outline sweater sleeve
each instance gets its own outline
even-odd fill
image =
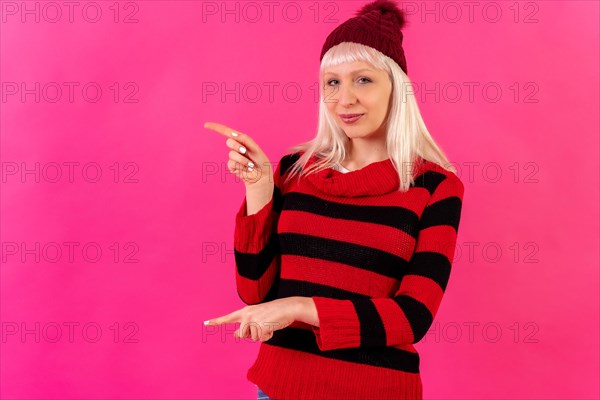
[[[280,268],[280,255],[277,236],[277,225],[279,217],[281,200],[280,179],[280,161],[273,175],[274,184],[273,195],[269,202],[254,214],[247,215],[247,202],[246,195],[235,217],[234,242],[234,252],[236,267],[236,285],[238,294],[241,300],[247,305],[262,303],[272,300],[278,285]]]
[[[323,351],[335,349],[399,345],[417,343],[425,336],[431,325],[439,307],[449,279],[456,244],[464,191],[464,185],[457,176],[447,176],[434,190],[419,222],[419,231],[414,251],[398,289],[393,297],[379,298],[366,298],[342,300],[318,296],[313,296],[319,320],[319,327],[312,326],[319,349]]]

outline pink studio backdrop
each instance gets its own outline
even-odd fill
[[[8,399],[256,399],[255,386],[245,379],[260,344],[232,338],[235,326],[207,332],[201,322],[244,307],[235,290],[233,244],[234,215],[244,197],[244,185],[227,171],[225,138],[202,127],[205,121],[220,122],[252,135],[275,163],[291,145],[313,138],[317,121],[316,94],[320,48],[327,34],[366,2],[203,2],[199,1],[79,2],[71,9],[61,2],[0,2],[1,158],[1,288],[0,397]],[[470,10],[464,3],[405,2],[410,20],[404,34],[409,73],[416,87],[420,107],[429,130],[456,165],[466,188],[457,252],[448,289],[430,333],[418,345],[426,399],[597,399],[599,368],[598,180],[599,82],[598,1],[484,2]]]

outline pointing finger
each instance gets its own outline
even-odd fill
[[[213,122],[206,122],[204,125],[205,128],[210,129],[219,133],[226,137],[231,138],[245,146],[246,149],[256,153],[260,148],[256,142],[248,135],[222,124]],[[232,145],[228,146],[231,147]]]
[[[204,325],[220,325],[228,323],[232,323],[239,322],[240,320],[239,314],[239,310],[233,312],[223,316],[211,319],[204,321]]]
[[[210,129],[223,135],[229,138],[230,137],[236,137],[240,135],[241,133],[225,125],[219,123],[211,122],[207,122],[205,123],[204,124],[204,128]]]

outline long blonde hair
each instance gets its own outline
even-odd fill
[[[362,61],[368,63],[374,68],[387,72],[392,84],[392,92],[390,108],[386,122],[387,133],[386,142],[388,155],[399,174],[400,182],[399,191],[406,191],[415,182],[411,166],[415,165],[417,157],[433,162],[454,173],[455,169],[450,163],[442,150],[436,143],[428,131],[423,120],[412,89],[412,83],[396,62],[376,49],[355,42],[343,42],[331,48],[324,56],[320,66],[321,75],[326,68],[347,62]],[[289,168],[287,176],[288,180],[297,174],[299,179],[302,175],[332,167],[345,159],[349,139],[328,112],[323,95],[323,90],[320,90],[319,113],[317,134],[312,140],[295,145],[288,150],[292,153],[304,152]],[[306,170],[307,163],[314,154],[318,160]]]

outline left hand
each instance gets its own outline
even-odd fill
[[[208,325],[219,325],[240,322],[240,327],[234,332],[234,336],[240,338],[251,338],[256,341],[264,341],[268,340],[272,337],[275,330],[283,329],[293,323],[299,316],[302,311],[303,304],[297,296],[277,299],[264,303],[253,305],[248,305],[240,309],[226,315],[208,320]]]

